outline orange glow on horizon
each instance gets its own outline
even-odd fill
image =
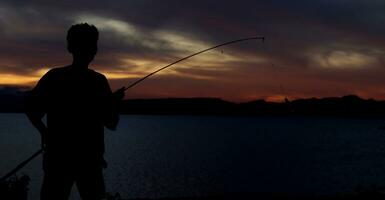
[[[8,73],[0,73],[0,85],[15,86],[33,86],[43,75],[49,71],[49,68],[43,68],[34,73],[29,75],[24,75]]]
[[[136,78],[140,78],[143,76],[136,74],[126,73],[120,72],[122,73],[118,72],[109,72],[101,71],[102,75],[103,73],[107,78],[108,79],[121,79]]]
[[[282,95],[273,95],[275,96],[270,96],[265,99],[266,101],[271,102],[284,102],[287,97]]]
[[[30,86],[39,80],[40,77],[36,76],[27,76],[12,74],[0,74],[0,85],[4,85],[23,86]]]

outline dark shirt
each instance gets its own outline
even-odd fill
[[[48,159],[52,159],[56,162],[75,163],[80,164],[85,163],[94,164],[102,162],[104,150],[104,127],[114,129],[118,121],[118,115],[113,100],[113,96],[107,80],[105,76],[90,69],[78,69],[77,67],[67,66],[53,69],[46,73],[40,80],[31,93],[28,108],[29,116],[41,118],[46,114],[47,125],[46,150]]]

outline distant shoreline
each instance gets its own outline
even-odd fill
[[[241,103],[235,103],[216,98],[178,98],[156,99],[136,99],[123,101],[122,106],[121,113],[128,114],[152,114],[175,115],[208,115],[231,116],[319,116],[352,117],[385,117],[385,101],[378,101],[371,99],[366,100],[354,95],[340,97],[300,99],[291,101],[288,100],[280,103],[274,102],[268,102],[264,100],[258,100]]]
[[[170,98],[148,99],[135,99],[123,100],[120,111],[122,114],[145,115],[202,115],[235,116],[311,116],[342,117],[385,117],[385,101],[380,101],[372,99],[363,99],[354,95],[348,95],[341,97],[318,98],[300,99],[290,101],[286,99],[286,102],[268,102],[264,100],[257,100],[240,103],[236,103],[216,98]],[[0,113],[23,113],[27,92],[20,92],[9,94],[0,94]]]

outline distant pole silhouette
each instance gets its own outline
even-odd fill
[[[254,37],[244,38],[236,40],[230,41],[211,47],[195,53],[180,59],[169,64],[156,70],[153,72],[141,78],[129,85],[125,87],[124,88],[125,91],[133,87],[151,76],[157,73],[178,63],[208,51],[224,46],[236,43],[252,40],[262,40],[263,43],[266,37],[260,36],[257,37]],[[0,182],[4,181],[16,173],[20,170],[27,164],[43,152],[45,150],[42,148],[36,152],[31,156],[20,164],[14,169],[0,179]]]
[[[228,45],[245,41],[254,40],[262,40],[263,43],[265,39],[265,37],[261,36],[257,36],[259,37],[254,37],[244,38],[236,40],[230,41],[214,46],[195,53],[180,59],[169,64],[156,70],[153,72],[143,77],[129,85],[123,88],[126,90],[134,86],[148,78],[153,75],[157,73],[178,63],[203,53],[220,47]]]

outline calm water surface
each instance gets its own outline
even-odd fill
[[[377,119],[308,118],[272,118],[173,116],[143,116],[123,115],[117,132],[106,132],[106,156],[109,166],[105,172],[107,191],[118,192],[125,198],[150,198],[205,195],[229,192],[275,192],[329,194],[354,191],[357,187],[385,186],[385,132],[376,128],[385,124],[385,120]],[[0,170],[1,176],[39,148],[39,136],[23,114],[0,114]],[[29,164],[21,173],[26,173],[31,177],[30,190],[30,200],[38,199],[42,175],[40,157]],[[71,199],[79,199],[75,187]]]

